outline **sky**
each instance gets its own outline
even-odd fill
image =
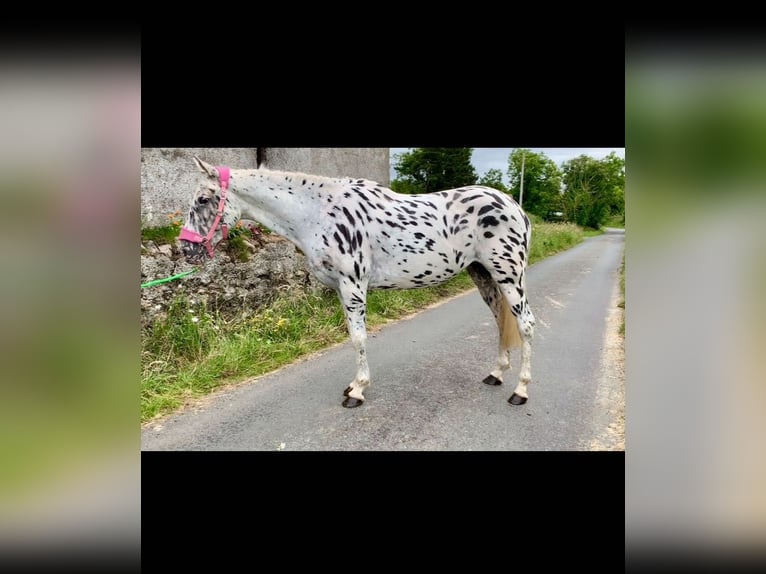
[[[474,148],[472,156],[472,163],[480,177],[490,169],[494,168],[502,170],[504,183],[508,184],[507,172],[509,155],[514,148]],[[529,148],[534,152],[543,153],[552,160],[560,167],[562,163],[583,154],[593,157],[600,160],[614,150],[619,157],[625,158],[625,148]],[[412,148],[390,148],[390,176],[392,180],[397,176],[394,168],[395,161],[392,154],[404,152]]]

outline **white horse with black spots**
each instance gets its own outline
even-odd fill
[[[210,165],[194,156],[202,176],[180,236],[187,261],[195,263],[214,255],[214,247],[241,218],[256,220],[297,245],[307,257],[310,270],[321,283],[336,290],[344,310],[349,333],[357,355],[357,375],[344,392],[344,407],[357,407],[365,401],[363,394],[371,382],[366,352],[366,300],[368,289],[406,289],[438,284],[466,269],[495,317],[500,334],[496,366],[482,382],[492,385],[502,385],[503,373],[510,368],[509,350],[521,342],[521,365],[518,383],[508,402],[516,406],[527,402],[534,320],[525,292],[525,277],[531,233],[530,221],[511,196],[487,187],[473,185],[429,194],[402,195],[366,179],[333,178],[263,169],[232,169]]]

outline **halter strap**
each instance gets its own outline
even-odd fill
[[[183,227],[179,236],[179,240],[186,240],[195,243],[202,243],[206,248],[211,259],[214,257],[214,248],[212,244],[212,238],[221,220],[225,207],[225,201],[229,185],[230,171],[229,167],[225,166],[217,166],[221,188],[222,191],[215,219],[208,233],[204,238],[193,230]],[[227,239],[228,235],[228,229],[225,223],[221,224],[223,239]]]

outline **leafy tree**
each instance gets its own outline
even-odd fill
[[[477,174],[471,162],[472,148],[414,148],[413,150],[394,156],[396,162],[394,166],[398,176],[392,183],[392,189],[401,193],[426,193],[475,184],[477,179]]]
[[[421,187],[417,184],[411,180],[397,179],[391,180],[390,188],[394,191],[398,193],[407,194],[417,194],[423,192]]]
[[[598,229],[610,215],[624,213],[625,161],[612,152],[606,158],[599,160],[583,155],[563,163],[563,178],[566,189],[564,195],[564,209],[567,219],[574,221],[580,225]]]
[[[554,162],[543,153],[532,152],[528,149],[514,149],[509,156],[509,163],[508,174],[510,182],[510,192],[518,201],[520,197],[520,190],[522,159],[524,164],[524,180],[522,206],[528,212],[543,216],[550,211],[559,211],[562,207],[562,183],[561,172]]]
[[[508,193],[509,191],[502,180],[502,173],[501,169],[491,168],[479,179],[478,184],[493,188]]]
[[[612,152],[601,161],[604,169],[607,186],[611,191],[607,195],[610,214],[613,215],[619,214],[624,216],[625,206],[625,197],[624,193],[625,183],[625,160],[616,155],[616,153]]]

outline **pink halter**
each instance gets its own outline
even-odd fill
[[[216,166],[219,173],[219,179],[222,191],[216,216],[214,221],[206,237],[203,237],[194,231],[183,227],[178,239],[185,240],[195,243],[202,243],[206,248],[211,259],[214,257],[214,248],[211,242],[214,234],[221,220],[225,206],[225,200],[227,193],[230,173],[230,169],[225,166]],[[221,223],[221,227],[224,240],[228,237],[228,229],[225,223]]]

